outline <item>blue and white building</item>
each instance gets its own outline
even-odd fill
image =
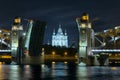
[[[63,32],[60,24],[57,32],[56,34],[55,30],[53,31],[52,40],[52,46],[56,46],[57,48],[57,46],[62,47],[68,47],[68,37],[66,29],[64,33]]]

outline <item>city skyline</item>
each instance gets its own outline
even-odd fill
[[[119,21],[120,16],[120,12],[119,5],[120,1],[118,0],[114,1],[112,0],[108,1],[100,0],[101,1],[96,0],[92,1],[88,0],[68,0],[70,1],[61,0],[55,1],[57,0],[41,0],[37,1],[31,0],[11,0],[13,1],[5,0],[1,0],[0,3],[0,11],[1,9],[0,18],[0,27],[10,29],[13,22],[14,17],[16,16],[20,16],[23,20],[23,22],[25,22],[24,19],[36,19],[47,22],[47,26],[45,36],[45,43],[46,43],[51,40],[50,36],[52,35],[53,29],[57,29],[59,24],[61,24],[63,29],[66,29],[70,39],[69,44],[73,42],[71,41],[77,41],[78,35],[76,20],[76,17],[82,16],[80,15],[85,12],[89,14],[91,21],[95,19],[96,18],[98,18],[98,20],[94,21],[92,24],[95,31],[95,32],[104,30],[105,29],[112,28],[120,25],[120,19]]]

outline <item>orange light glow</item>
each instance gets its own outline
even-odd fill
[[[16,23],[20,23],[21,21],[21,19],[19,18],[17,18],[13,21]]]
[[[82,16],[83,21],[84,20],[88,20],[88,16]]]
[[[11,59],[12,57],[13,56],[6,55],[2,56],[0,56],[0,57],[6,59],[4,58]]]

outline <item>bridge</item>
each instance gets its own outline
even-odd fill
[[[91,51],[94,53],[102,52],[107,53],[120,53],[120,49],[92,49]]]
[[[28,55],[24,54],[24,50],[30,51],[29,52],[29,56],[38,56],[40,53],[42,49],[41,45],[42,45],[44,33],[46,22],[37,20],[23,19],[26,21],[27,21],[28,26],[27,24],[28,30],[27,28],[26,33],[24,33],[23,26],[21,23],[21,18],[19,17],[15,17],[12,25],[11,30],[0,29],[0,56],[11,56],[11,60],[12,58],[16,60],[14,61],[17,62],[19,64],[21,64],[22,60],[21,59],[26,56]],[[0,57],[0,61],[1,59],[2,58],[6,58],[6,59],[9,57]],[[39,36],[34,36],[36,35],[41,35]]]
[[[77,17],[76,20],[78,28],[79,34],[79,47],[78,51],[79,50],[78,54],[79,58],[77,59],[79,59],[79,63],[83,62],[88,65],[92,65],[90,64],[94,63],[94,65],[99,65],[97,64],[101,65],[101,61],[103,66],[106,62],[108,66],[109,62],[108,60],[109,58],[109,54],[119,54],[120,52],[120,48],[119,46],[120,42],[119,38],[120,40],[120,26],[117,26],[112,29],[103,30],[102,32],[94,32],[94,31],[91,24],[92,23],[90,19],[89,18],[89,14],[85,13],[84,13],[80,16],[82,17]],[[91,57],[95,58],[93,60],[95,61],[89,62],[91,61]],[[97,56],[99,55],[99,57],[95,57]],[[99,61],[97,60],[100,59]],[[99,59],[96,59],[97,58]]]
[[[106,55],[111,54],[116,54],[120,53],[120,48],[118,44],[120,44],[120,26],[117,26],[112,29],[103,30],[102,32],[94,32],[94,30],[92,28],[91,22],[87,13],[85,13],[80,16],[82,17],[77,17],[76,20],[79,33],[79,42],[78,57],[79,63],[83,62],[90,66],[91,62],[91,59],[88,57],[94,57],[94,62],[97,62],[95,58],[96,58],[96,55],[102,55],[104,52]],[[28,26],[28,32],[27,30],[26,35],[24,34],[23,27],[21,23],[21,19],[18,17],[16,17],[12,26],[11,31],[2,29],[0,29],[0,53],[10,53],[11,56],[17,58],[18,63],[20,63],[21,59],[24,54],[23,53],[24,49],[23,51],[24,46],[27,50],[31,50],[29,55],[33,56],[33,52],[35,48],[37,52],[36,53],[40,52],[40,50],[41,46],[37,44],[39,43],[42,44],[42,42],[44,31],[45,28],[43,27],[38,28],[36,27],[37,30],[41,30],[41,32],[36,33],[38,34],[41,34],[40,41],[37,43],[33,45],[34,41],[31,40],[31,43],[30,41],[30,37],[34,35],[36,35],[32,31],[34,25],[35,27],[35,21],[37,24],[37,26],[45,26],[45,24],[44,22],[40,22],[42,24],[38,24],[39,22],[39,21],[29,20],[27,20],[29,25]],[[34,38],[38,39],[38,36],[34,37]],[[38,55],[40,54],[35,54]],[[96,65],[95,63],[94,65]],[[36,46],[37,45],[39,46]]]

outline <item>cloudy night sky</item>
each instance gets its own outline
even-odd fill
[[[94,21],[92,24],[95,31],[95,32],[104,30],[105,29],[114,28],[112,27],[119,26],[120,24],[120,0],[0,0],[0,27],[8,29],[11,29],[12,24],[15,16],[19,16],[23,19],[37,19],[42,21],[46,21],[47,23],[47,25],[45,33],[45,39],[44,43],[46,43],[49,41],[51,44],[51,38],[53,30],[54,29],[56,29],[57,32],[58,26],[60,23],[62,26],[63,32],[66,28],[68,34],[69,40],[69,45],[71,45],[71,43],[75,41],[77,45],[78,36],[78,32],[77,28],[76,21],[75,22],[76,17],[81,16],[81,14],[85,12],[89,14],[90,15],[90,19],[93,20],[96,18],[98,18],[98,20]],[[24,20],[22,21],[25,22]]]

